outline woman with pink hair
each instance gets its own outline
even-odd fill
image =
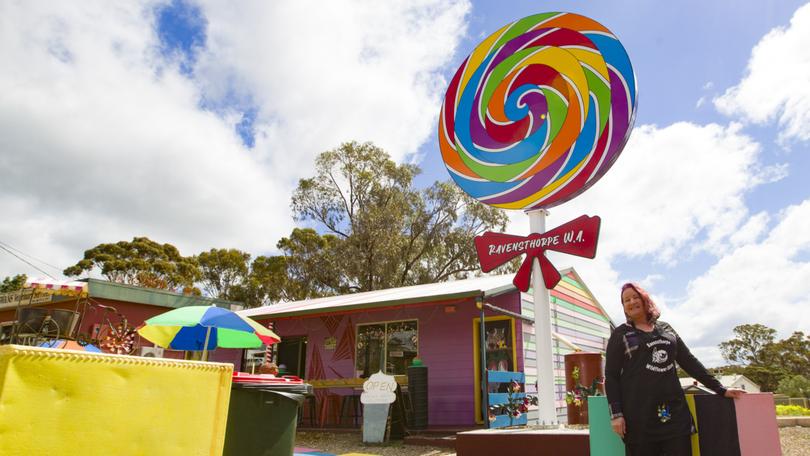
[[[626,454],[632,456],[691,456],[691,435],[695,430],[682,388],[677,377],[675,363],[700,382],[718,394],[730,398],[740,397],[745,391],[724,388],[691,353],[679,336],[669,324],[659,321],[660,311],[644,289],[633,283],[625,283],[621,290],[621,300],[627,321],[612,332],[606,351],[605,382],[606,393],[611,413],[611,427],[625,442]]]

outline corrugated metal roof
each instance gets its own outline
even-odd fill
[[[202,296],[187,295],[167,290],[148,288],[118,283],[92,278],[86,278],[77,282],[86,283],[89,298],[100,298],[133,303],[144,304],[168,308],[176,308],[195,305],[200,306],[207,306],[212,305],[233,310],[238,310],[244,308],[243,303]],[[14,309],[20,305],[28,305],[32,290],[36,290],[36,296],[31,303],[36,306],[60,302],[76,301],[77,296],[54,295],[51,290],[40,288],[25,288],[22,290],[4,294],[0,294],[0,310]]]
[[[483,293],[485,297],[516,290],[512,283],[513,275],[505,275],[489,276],[470,279],[411,286],[366,292],[276,304],[240,311],[239,314],[257,319],[274,317],[274,318],[315,314],[341,312],[357,309],[365,309],[450,300],[476,296]]]
[[[138,303],[170,308],[176,308],[194,305],[201,305],[205,306],[212,305],[233,310],[243,307],[241,303],[213,298],[202,296],[187,295],[167,290],[147,288],[90,278],[87,280],[89,288],[89,294],[91,298],[102,298],[120,301]]]

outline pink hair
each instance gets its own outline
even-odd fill
[[[621,288],[621,295],[626,289],[631,288],[637,292],[642,299],[647,318],[649,323],[654,323],[660,316],[660,311],[647,292],[639,285],[635,283],[625,283]],[[628,323],[632,323],[631,319],[625,314]]]

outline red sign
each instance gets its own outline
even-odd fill
[[[595,257],[601,219],[597,216],[591,217],[584,215],[542,234],[532,234],[526,237],[492,232],[486,232],[474,240],[482,270],[488,272],[522,254],[526,256],[513,281],[517,288],[525,292],[529,290],[533,259],[538,258],[543,278],[547,289],[552,289],[561,279],[559,272],[546,257],[544,251],[549,250],[589,258]]]

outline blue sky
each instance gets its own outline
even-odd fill
[[[142,236],[176,244],[186,256],[214,247],[236,247],[257,255],[273,253],[277,241],[294,227],[288,200],[298,179],[311,175],[314,156],[347,140],[374,141],[398,160],[420,164],[419,186],[449,178],[437,151],[436,122],[445,87],[460,63],[482,39],[507,23],[538,12],[565,11],[587,15],[608,27],[622,40],[636,71],[639,98],[635,129],[624,153],[605,177],[581,196],[550,211],[549,228],[585,213],[603,216],[602,236],[596,260],[553,257],[558,266],[574,265],[614,318],[621,318],[615,291],[622,281],[635,280],[647,284],[676,328],[709,364],[720,363],[715,344],[728,338],[735,324],[757,321],[775,328],[784,336],[795,330],[810,331],[810,317],[798,317],[810,302],[810,189],[805,178],[810,172],[810,56],[810,7],[799,1],[759,2],[744,1],[682,2],[622,1],[600,2],[510,2],[425,0],[421,2],[244,2],[236,6],[206,1],[0,3],[0,56],[7,70],[0,74],[0,164],[6,176],[0,183],[0,210],[13,222],[0,225],[0,241],[54,276],[94,244]],[[0,277],[21,272],[43,275],[11,255],[1,255]],[[510,233],[527,232],[526,216],[518,211],[511,216]]]

